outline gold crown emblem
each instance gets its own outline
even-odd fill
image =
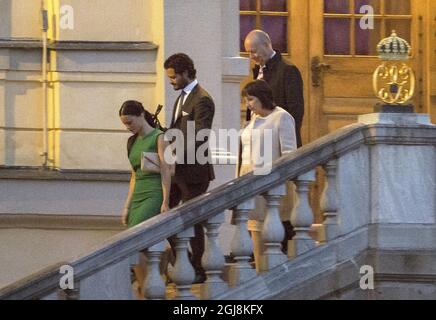
[[[377,51],[379,55],[380,59],[389,61],[408,60],[411,51],[411,47],[407,41],[401,38],[396,34],[395,30],[393,30],[391,36],[381,40],[377,46]]]

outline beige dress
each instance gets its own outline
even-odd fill
[[[239,172],[239,176],[252,172],[256,175],[265,175],[269,173],[273,162],[282,156],[297,149],[294,119],[289,113],[280,107],[276,107],[268,116],[264,117],[254,115],[249,123],[244,129],[241,135],[242,152],[241,157],[241,164]],[[252,231],[259,231],[260,223],[264,221],[266,209],[264,197],[258,195],[255,200],[256,202],[255,209],[249,214],[248,229]]]

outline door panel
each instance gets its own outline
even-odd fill
[[[419,21],[420,10],[416,0],[403,0],[399,1],[381,0],[309,0],[308,35],[309,40],[307,61],[310,82],[305,87],[308,92],[308,100],[306,104],[306,116],[305,141],[309,142],[345,126],[356,122],[358,115],[372,113],[375,105],[378,101],[375,97],[372,85],[372,76],[374,71],[381,62],[376,51],[377,45],[381,39],[389,36],[394,28],[400,37],[405,38],[415,49],[409,62],[415,70],[418,86],[423,84],[418,80],[422,78],[423,69],[420,61],[423,57],[420,51],[423,42],[419,36],[421,31]],[[315,214],[315,222],[319,223],[324,220],[319,208],[319,199],[325,183],[324,172],[317,168],[317,181],[311,188],[311,204]],[[361,15],[360,6],[371,4],[374,9],[374,29],[365,30],[360,28]],[[417,106],[417,111],[422,111],[422,93],[414,96],[413,103]],[[318,68],[314,68],[311,64],[315,57],[319,60]],[[422,88],[417,88],[416,92],[420,92]]]
[[[336,98],[345,97],[343,98],[354,97],[363,98],[365,97],[370,98],[374,96],[372,85],[372,83],[368,80],[372,78],[372,73],[341,72],[335,69],[331,71],[326,71],[324,78],[324,99],[332,98]],[[340,62],[332,64],[338,66]],[[362,85],[355,85],[360,84]]]
[[[381,62],[376,55],[376,46],[381,39],[390,35],[392,30],[396,30],[399,36],[405,38],[414,48],[419,48],[418,11],[417,0],[409,0],[394,1],[386,0],[310,0],[311,13],[310,18],[310,39],[309,58],[318,57],[321,64],[328,67],[322,68],[318,87],[314,82],[308,87],[309,93],[309,103],[312,110],[310,124],[310,136],[309,140],[313,140],[341,127],[356,121],[359,114],[371,113],[376,102],[372,86],[372,75],[374,71]],[[371,4],[374,9],[374,29],[362,29],[360,25],[364,15],[359,13],[361,6]],[[419,53],[415,53],[409,62],[414,69],[418,79],[422,78],[422,71]],[[422,97],[417,93],[413,101],[419,111],[422,106]],[[421,92],[420,87],[415,92]]]

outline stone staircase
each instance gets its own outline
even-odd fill
[[[56,264],[0,290],[0,299],[134,299],[129,275],[130,258],[145,249],[148,261],[148,276],[144,286],[146,299],[315,299],[360,296],[361,266],[371,266],[378,284],[387,286],[389,279],[405,279],[426,285],[436,280],[436,143],[436,127],[429,122],[428,116],[411,114],[389,116],[376,114],[361,116],[358,123],[341,129],[299,149],[274,163],[271,173],[264,176],[246,175],[221,186],[210,192],[119,234],[79,257]],[[187,255],[189,239],[193,236],[193,225],[204,222],[206,230],[206,248],[202,262],[207,275],[206,283],[193,286],[194,272]],[[297,201],[291,213],[291,219],[296,235],[289,243],[287,256],[281,252],[281,242],[284,232],[279,213],[280,198],[286,194],[285,184],[292,180],[296,187]],[[314,225],[314,215],[308,200],[308,188],[315,180],[315,171],[319,166],[326,173],[327,181],[321,199],[320,207],[325,219],[321,225]],[[232,210],[235,224],[231,247],[236,262],[227,264],[218,244],[219,227],[223,224],[225,210]],[[176,236],[177,258],[171,276],[175,283],[167,287],[159,272],[159,263],[166,246],[165,238]],[[267,214],[257,236],[251,237],[247,229],[248,212],[253,209],[255,196],[263,196],[266,202]],[[59,270],[62,265],[69,265],[74,271],[74,290],[59,288]],[[250,262],[254,247],[265,247],[256,260],[257,271]],[[371,297],[383,298],[384,294],[374,293]]]

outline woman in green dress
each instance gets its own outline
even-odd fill
[[[141,103],[137,101],[130,100],[123,103],[119,111],[120,120],[133,135],[128,140],[127,144],[128,156],[132,169],[129,190],[125,204],[122,213],[121,223],[130,228],[162,212],[169,210],[169,197],[171,181],[171,174],[172,166],[168,164],[164,159],[164,151],[168,143],[164,141],[163,132],[155,127],[154,117],[147,111],[143,107]],[[136,293],[138,297],[144,296],[143,287],[143,283],[146,276],[146,260],[144,255],[139,254],[139,264],[132,266],[132,285],[136,287]],[[141,156],[142,152],[154,152],[158,153],[160,164],[160,173],[142,172],[141,167]]]
[[[129,139],[127,145],[128,153],[128,157],[132,167],[129,191],[122,214],[122,223],[130,227],[134,226],[162,212],[169,210],[169,198],[171,178],[171,167],[164,159],[164,151],[167,145],[163,137],[163,132],[155,127],[155,122],[153,116],[143,108],[141,102],[130,100],[123,103],[119,111],[119,115],[122,122],[133,135]],[[160,173],[141,172],[141,155],[143,151],[148,152],[158,152],[160,163]]]

